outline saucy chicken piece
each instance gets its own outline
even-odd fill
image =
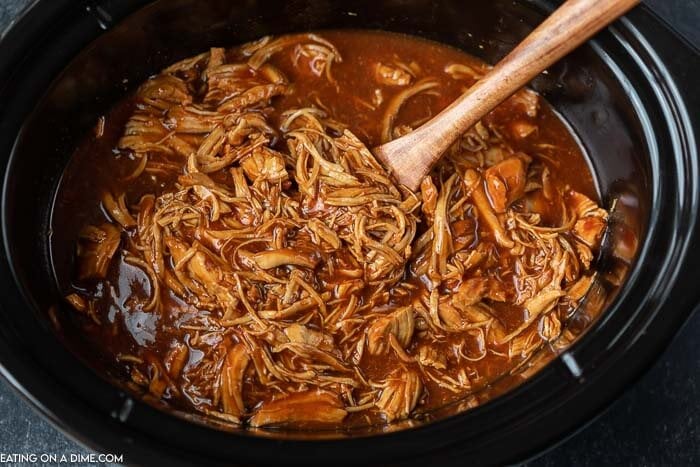
[[[572,210],[578,218],[573,229],[575,236],[591,248],[597,248],[607,225],[607,212],[600,208],[591,199],[580,193],[574,191],[569,194],[569,202]]]
[[[406,69],[393,65],[381,63],[377,63],[374,68],[376,81],[380,84],[392,86],[404,86],[410,84],[413,77]]]
[[[121,233],[119,229],[113,225],[108,223],[104,223],[98,226],[87,226],[81,230],[79,235],[80,239],[78,243],[77,255],[79,260],[78,275],[78,279],[82,280],[91,279],[105,279],[110,262],[117,250],[121,241]]]
[[[422,196],[422,202],[421,209],[429,222],[434,222],[434,215],[437,204],[438,195],[438,191],[433,182],[431,177],[425,177],[421,183],[420,187]]]
[[[445,370],[447,367],[447,361],[446,356],[433,347],[425,345],[418,348],[418,355],[417,359],[420,364],[424,366],[429,366],[434,368],[438,370]]]
[[[420,378],[417,373],[409,370],[399,370],[391,375],[384,384],[381,395],[376,404],[382,414],[387,422],[403,419],[407,418],[417,404],[421,396],[423,390],[423,386]]]
[[[414,324],[413,309],[410,307],[405,307],[386,316],[376,319],[370,326],[367,333],[368,342],[367,346],[370,353],[376,355],[384,354],[388,351],[390,336],[394,336],[403,348],[407,347],[411,340],[414,330]]]
[[[525,191],[526,177],[527,166],[523,158],[518,156],[508,158],[497,164],[488,168],[484,173],[486,189],[491,205],[496,213],[504,213],[509,206],[523,195]]]
[[[343,421],[347,413],[338,397],[331,392],[320,390],[303,392],[291,394],[262,403],[250,419],[249,424],[254,427],[269,426],[280,426],[292,424],[297,426],[306,424],[317,425],[336,425]]]
[[[271,151],[254,150],[251,155],[241,160],[241,165],[247,177],[252,181],[262,179],[274,182],[286,180],[288,177],[283,160],[281,156]]]
[[[258,266],[263,269],[269,269],[285,265],[294,265],[313,269],[318,263],[319,259],[318,254],[312,251],[308,251],[294,250],[286,248],[282,248],[272,251],[259,252],[253,255],[253,259]]]
[[[243,379],[244,373],[250,361],[250,357],[248,351],[243,344],[237,344],[228,351],[221,372],[221,394],[222,408],[225,413],[239,418],[245,411],[245,406],[243,400],[242,391]]]
[[[490,229],[497,243],[501,246],[507,248],[512,248],[515,244],[509,237],[496,213],[492,207],[482,186],[481,178],[475,171],[470,169],[465,174],[464,180],[467,190],[472,193],[472,198],[483,221]]]
[[[508,99],[510,104],[511,102],[513,108],[529,117],[536,117],[540,107],[539,100],[539,96],[531,90],[527,89],[521,89]]]

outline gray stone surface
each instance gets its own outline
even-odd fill
[[[7,25],[19,12],[23,8],[28,4],[29,4],[29,0],[0,0],[0,29],[4,30]]]
[[[0,385],[0,453],[11,454],[59,454],[66,454],[70,459],[70,454],[88,454],[90,451],[68,439],[42,418],[22,400],[3,381]],[[84,465],[86,464],[71,463],[63,465]]]
[[[623,465],[657,466],[668,465],[700,465],[700,337],[700,316],[694,316],[663,357],[645,377],[600,418],[571,439],[528,465],[546,467],[563,465],[578,466]],[[4,381],[0,380],[0,453],[69,454],[87,454],[91,452],[68,439],[36,413],[8,387]],[[647,0],[648,4],[698,46],[700,45],[700,0]],[[0,0],[0,31],[4,29],[30,0]],[[101,464],[68,463],[63,465],[97,465]]]

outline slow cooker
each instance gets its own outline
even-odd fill
[[[230,46],[269,34],[343,28],[380,29],[408,33],[450,44],[493,63],[515,46],[556,4],[548,1],[368,0],[248,0],[240,2],[221,0],[37,0],[0,40],[0,159],[4,173],[2,200],[3,253],[0,262],[0,369],[4,377],[42,414],[66,432],[96,450],[124,454],[126,463],[183,465],[356,464],[398,465],[463,463],[498,464],[528,459],[584,426],[648,368],[700,301],[695,273],[700,265],[697,217],[700,177],[696,137],[700,96],[689,93],[700,70],[698,55],[671,33],[644,7],[636,9],[531,83],[569,123],[590,156],[604,204],[613,210],[611,226],[599,264],[600,279],[570,326],[577,338],[536,357],[523,371],[529,376],[516,389],[500,394],[498,386],[489,390],[500,396],[469,412],[446,406],[430,423],[386,428],[370,428],[354,433],[253,433],[233,427],[216,427],[143,403],[104,379],[84,362],[79,350],[68,348],[52,329],[47,311],[61,302],[49,249],[51,207],[56,188],[73,149],[101,115],[150,75],[172,62],[215,46]]]

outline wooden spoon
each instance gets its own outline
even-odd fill
[[[434,165],[457,139],[485,115],[551,65],[637,4],[640,0],[568,0],[527,37],[520,44],[467,91],[439,114],[417,129],[397,139],[374,148],[373,152],[395,176],[398,181],[415,191]]]

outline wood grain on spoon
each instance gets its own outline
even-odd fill
[[[400,183],[415,191],[433,166],[457,139],[484,116],[543,71],[620,16],[639,3],[639,0],[568,0],[527,37],[509,54],[459,98],[435,117],[411,133],[372,149],[374,153],[394,175]]]

